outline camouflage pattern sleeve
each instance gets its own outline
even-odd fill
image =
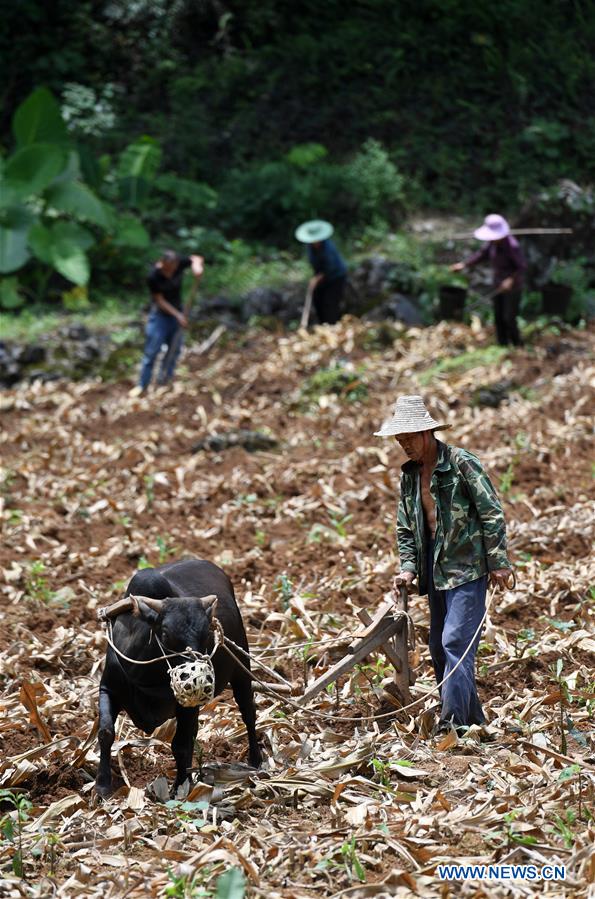
[[[460,469],[463,474],[480,519],[488,566],[489,571],[511,567],[507,554],[506,537],[506,527],[503,509],[493,486],[481,463],[473,454],[466,452],[463,459],[459,461]]]
[[[417,568],[417,556],[414,536],[406,509],[401,490],[401,496],[399,500],[397,519],[397,539],[401,571],[409,571],[418,575]]]

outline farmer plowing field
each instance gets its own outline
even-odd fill
[[[400,571],[394,580],[396,589],[404,583],[409,588],[417,578],[420,595],[428,593],[430,608],[430,652],[437,682],[442,683],[439,729],[461,728],[486,722],[477,692],[474,670],[485,608],[488,577],[494,586],[506,586],[513,573],[507,556],[505,525],[503,510],[489,478],[478,459],[470,452],[437,440],[434,432],[450,427],[435,420],[426,409],[421,396],[400,396],[397,401],[392,417],[384,422],[376,436],[395,438],[410,459],[402,467],[401,487],[397,524]]]

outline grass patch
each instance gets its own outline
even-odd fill
[[[366,400],[368,396],[368,389],[363,377],[363,369],[350,370],[339,364],[335,364],[329,367],[321,369],[308,378],[304,383],[302,389],[302,396],[310,403],[318,401],[322,395],[333,394],[349,402]]]
[[[56,331],[69,325],[82,324],[92,330],[107,330],[122,329],[128,326],[131,318],[142,314],[146,308],[149,297],[137,295],[129,297],[125,304],[117,299],[108,299],[87,310],[75,313],[66,313],[63,309],[47,306],[36,306],[24,309],[18,313],[0,313],[0,333],[4,341],[33,341],[42,336]]]
[[[488,366],[500,362],[506,357],[508,352],[507,348],[493,345],[488,347],[466,352],[456,356],[444,358],[421,373],[418,379],[421,386],[426,386],[436,377],[453,372],[461,373],[477,367]]]

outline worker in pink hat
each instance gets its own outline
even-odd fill
[[[512,236],[509,225],[505,218],[498,214],[489,214],[484,220],[484,224],[473,232],[476,239],[486,242],[484,246],[470,257],[450,266],[451,271],[461,271],[485,261],[491,264],[493,272],[493,286],[492,297],[496,330],[498,343],[503,346],[509,345],[520,346],[522,342],[517,323],[526,262],[518,241]]]

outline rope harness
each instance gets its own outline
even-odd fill
[[[359,722],[372,719],[380,720],[411,709],[423,702],[430,696],[440,693],[441,688],[455,672],[469,653],[484,624],[497,588],[493,585],[486,599],[486,606],[482,617],[462,656],[441,681],[408,704],[385,713],[345,717],[306,708],[299,703],[276,691],[257,677],[241,660],[238,652],[270,673],[269,669],[257,658],[226,636],[218,619],[212,618],[212,628],[214,635],[214,645],[211,653],[203,654],[188,647],[184,652],[167,653],[158,637],[154,635],[162,654],[150,660],[135,660],[123,654],[113,643],[112,620],[104,613],[99,616],[106,626],[106,639],[111,648],[123,659],[131,664],[145,665],[165,660],[168,666],[172,691],[179,704],[186,707],[195,707],[214,698],[215,676],[212,659],[218,648],[224,649],[242,670],[266,692],[272,695],[279,701],[289,705],[302,713],[325,720]],[[409,648],[415,648],[415,631],[414,624],[408,612],[400,610],[394,614],[397,620],[404,617],[407,621]],[[176,666],[170,666],[169,659],[183,657],[188,660]],[[513,572],[512,590],[516,585],[516,577]]]
[[[185,707],[195,707],[213,699],[215,691],[215,675],[212,658],[225,639],[220,622],[216,618],[211,622],[214,635],[214,646],[210,653],[204,655],[188,646],[184,652],[168,653],[157,635],[153,634],[162,654],[150,660],[139,660],[130,658],[120,651],[114,642],[112,620],[106,617],[104,621],[106,625],[106,638],[109,645],[119,657],[132,664],[141,665],[153,664],[165,660],[169,670],[170,683],[176,702]],[[168,659],[182,657],[187,660],[173,667]]]

